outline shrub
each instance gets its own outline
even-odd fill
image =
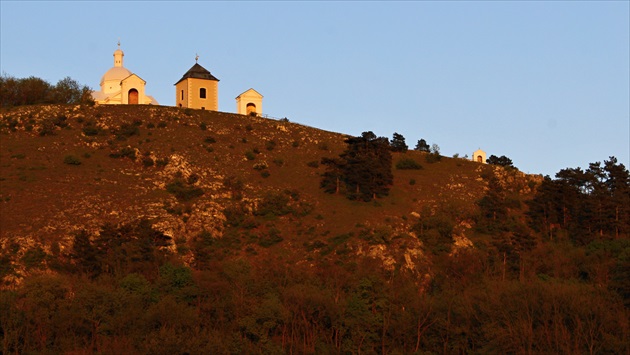
[[[245,154],[246,159],[249,160],[254,160],[255,158],[255,154],[251,151],[246,151]]]
[[[216,139],[214,137],[208,136],[204,139],[205,144],[206,143],[207,143],[211,144],[216,143]]]
[[[319,166],[319,162],[317,161],[311,161],[307,163],[307,166],[314,168],[318,168]]]
[[[248,131],[254,130],[253,129],[253,128],[251,124],[247,124],[249,125],[246,125],[245,129]]]
[[[205,122],[201,122],[199,126],[201,130],[207,130],[207,126]]]
[[[133,124],[129,124],[125,123],[120,126],[116,133],[117,137],[118,138],[125,137],[125,138],[140,134],[140,132],[138,126]]]
[[[261,246],[266,248],[283,241],[283,239],[280,235],[280,231],[276,228],[272,226],[267,232],[260,235],[259,237],[258,244]]]
[[[295,140],[297,141],[293,141],[292,144],[292,146],[296,148],[297,146],[298,148],[300,144],[299,141]]]
[[[111,153],[109,156],[112,158],[120,158],[127,157],[131,159],[131,160],[135,160],[136,158],[136,150],[130,147],[125,147],[118,151],[119,152]]]
[[[157,161],[155,162],[157,167],[163,167],[167,165],[169,161],[170,160],[166,157],[164,158],[155,160]]]
[[[261,202],[258,205],[255,214],[262,216],[267,215],[280,216],[285,215],[291,212],[292,210],[288,204],[290,200],[290,196],[285,193],[279,192],[268,192],[263,198]]]
[[[427,154],[425,157],[425,161],[428,163],[435,163],[441,161],[441,155],[438,153],[432,153],[434,152]]]
[[[148,123],[146,127],[150,129],[155,128],[155,124],[151,122],[149,123]]]
[[[269,140],[271,141],[267,141],[265,144],[266,149],[270,151],[274,149],[276,145],[276,142],[273,140]]]
[[[85,127],[84,127],[82,131],[85,136],[95,136],[99,134],[100,130],[97,126],[90,125]]]
[[[167,125],[168,124],[164,121],[159,121],[157,127],[160,128],[165,128]]]
[[[422,169],[422,166],[413,159],[411,158],[404,158],[400,160],[396,163],[396,168],[400,170],[417,170]]]
[[[155,164],[153,159],[151,157],[147,156],[142,159],[142,164],[146,167],[150,167],[154,165]]]
[[[56,126],[52,120],[50,119],[46,119],[42,121],[42,125],[39,131],[39,135],[42,136],[46,136],[55,135]]]
[[[276,158],[272,161],[278,166],[282,166],[284,163],[283,159],[279,158]]]
[[[260,171],[264,170],[268,168],[268,164],[265,162],[262,162],[254,164],[253,168],[256,170]]]
[[[76,156],[70,155],[66,155],[63,161],[65,164],[72,165],[81,165],[81,161]]]
[[[261,171],[260,175],[264,178],[266,178],[270,176],[270,175],[269,171],[265,170],[264,170],[262,171]]]
[[[175,179],[174,181],[166,185],[166,190],[170,193],[174,195],[178,200],[185,201],[189,201],[195,198],[202,196],[204,192],[202,188],[197,187],[187,184],[181,179]]]

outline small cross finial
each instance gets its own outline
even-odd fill
[[[197,64],[199,57],[199,56],[196,52],[196,55],[195,60]]]
[[[117,43],[118,47],[119,49],[120,47],[120,43],[121,45],[120,40],[120,38],[119,38]]]

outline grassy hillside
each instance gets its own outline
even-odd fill
[[[411,213],[448,205],[462,210],[464,218],[475,213],[475,201],[484,194],[484,184],[480,175],[491,167],[459,159],[444,158],[439,163],[427,164],[421,152],[394,153],[394,164],[403,157],[412,158],[424,166],[421,170],[394,170],[394,184],[388,197],[371,203],[353,202],[340,196],[324,194],[318,186],[324,167],[318,164],[322,157],[336,157],[345,147],[343,135],[288,122],[217,112],[146,106],[29,106],[2,111],[2,147],[0,168],[2,212],[1,218],[3,239],[27,238],[33,242],[47,244],[54,240],[66,246],[74,233],[81,229],[96,230],[105,223],[123,223],[147,217],[162,231],[176,240],[187,240],[205,229],[218,238],[225,232],[224,209],[239,205],[250,211],[269,193],[288,193],[294,195],[290,202],[298,213],[273,220],[273,224],[282,231],[285,244],[297,248],[309,241],[356,231],[362,228],[388,227],[393,234],[407,234],[415,221]],[[185,182],[191,175],[196,182],[185,186],[203,189],[203,196],[184,201],[168,191],[166,186],[178,179]],[[235,200],[226,185],[228,179],[242,183],[242,200]]]
[[[321,190],[322,157],[335,158],[346,149],[345,136],[294,123],[225,113],[150,106],[27,106],[0,110],[0,341],[3,353],[266,353],[629,353],[630,245],[626,236],[594,234],[581,245],[550,219],[546,228],[527,224],[528,203],[542,179],[514,170],[446,157],[430,164],[422,152],[392,153],[393,184],[388,196],[368,202],[353,201]],[[400,170],[395,167],[404,158],[420,163],[422,169]],[[539,207],[553,205],[541,198]]]

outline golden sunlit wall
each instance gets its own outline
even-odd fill
[[[218,111],[218,81],[193,78],[188,78],[176,84],[176,107],[182,107]],[[205,89],[205,98],[202,97],[203,93],[201,89]]]

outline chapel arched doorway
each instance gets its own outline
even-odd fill
[[[135,89],[130,89],[128,93],[128,104],[138,104],[139,102],[139,95],[137,90]]]
[[[246,111],[247,115],[257,114],[256,113],[256,105],[253,103],[248,103],[246,106]]]

